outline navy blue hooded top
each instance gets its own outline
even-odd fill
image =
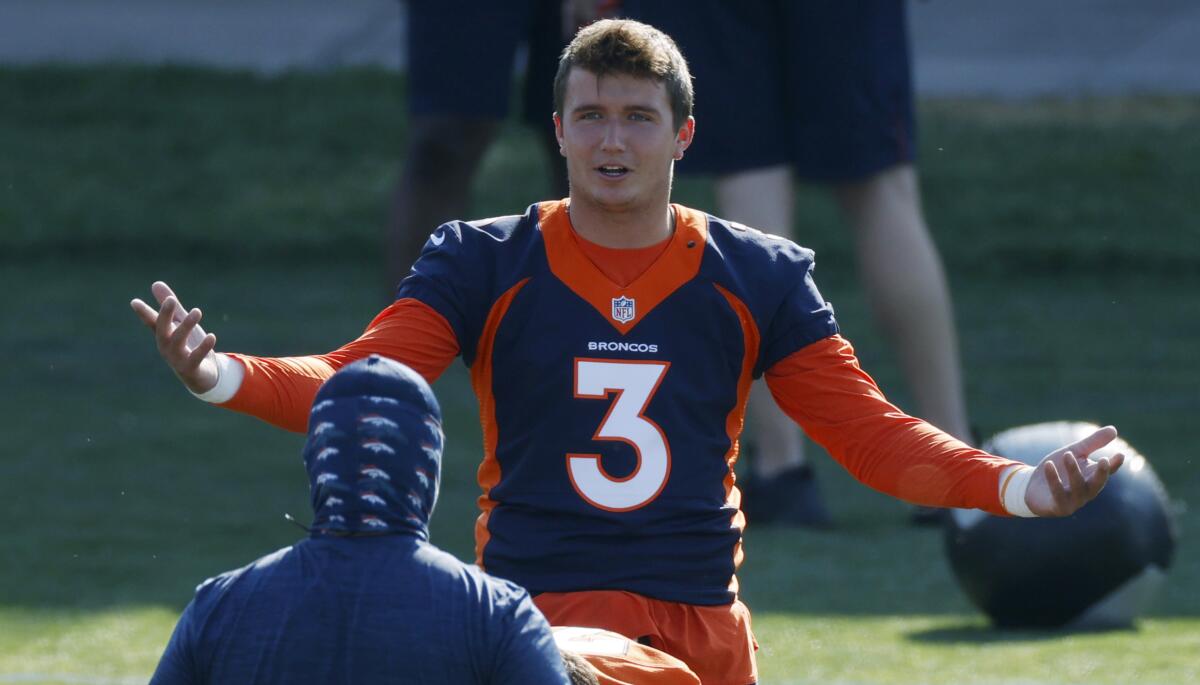
[[[568,682],[549,627],[524,589],[466,565],[428,543],[428,521],[437,498],[443,440],[438,403],[426,382],[408,367],[376,355],[347,366],[324,383],[314,402],[304,454],[315,514],[308,539],[202,583],[182,615],[151,683],[398,683],[453,684],[486,683],[559,684]]]

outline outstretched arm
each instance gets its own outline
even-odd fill
[[[442,316],[419,300],[409,298],[398,300],[378,315],[358,338],[327,354],[281,358],[272,358],[214,352],[215,337],[199,328],[200,310],[184,314],[174,294],[165,283],[157,282],[151,288],[162,307],[157,311],[139,299],[130,303],[141,320],[154,331],[160,353],[189,390],[203,399],[296,432],[305,432],[312,400],[321,384],[338,369],[354,360],[377,354],[397,360],[411,367],[432,383],[449,365],[458,353],[458,345],[452,329]]]
[[[1097,494],[1122,461],[1121,455],[1088,463],[1087,456],[1115,439],[1116,430],[1108,427],[1048,455],[1036,468],[970,447],[921,420],[907,415],[888,402],[874,382],[860,367],[849,342],[836,335],[807,346],[775,364],[766,373],[767,382],[779,406],[858,480],[887,494],[918,504],[979,509],[992,513],[1025,516],[1063,516],[1072,513]]]

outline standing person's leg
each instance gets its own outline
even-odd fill
[[[672,3],[630,0],[624,5],[633,16],[665,31],[679,44],[693,74],[696,91],[696,138],[677,168],[680,175],[699,174],[715,177],[716,210],[723,218],[786,237],[792,237],[794,190],[789,162],[789,128],[784,104],[781,44],[786,38],[777,27],[775,2],[755,0],[732,3],[722,0],[696,0],[682,13]],[[831,522],[810,467],[805,463],[803,432],[777,407],[763,383],[756,383],[752,392],[743,442],[753,446],[748,452],[749,478],[739,482],[749,525],[771,523],[825,527]]]
[[[913,413],[967,442],[970,438],[952,306],[943,266],[923,216],[915,167],[915,118],[905,3],[893,0],[788,5],[794,13],[789,24],[804,33],[787,55],[790,77],[805,88],[788,91],[809,95],[809,102],[791,102],[798,121],[795,133],[797,174],[804,179],[827,185],[838,202],[851,229],[863,284],[879,329],[894,350],[915,404]],[[936,518],[927,510],[918,509],[915,520],[922,522]]]
[[[718,211],[725,218],[740,222],[767,232],[791,238],[794,215],[793,175],[789,165],[779,165],[718,177],[714,186]],[[804,464],[804,444],[801,432],[793,421],[776,406],[763,381],[753,385],[750,402],[753,408],[747,415],[748,433],[755,441],[755,454],[751,465],[756,478],[769,479]]]
[[[499,122],[494,119],[445,115],[414,115],[409,122],[405,160],[399,183],[393,195],[388,234],[387,259],[388,283],[393,290],[417,258],[430,233],[444,221],[464,217],[468,208],[472,178],[499,127]]]
[[[804,438],[801,430],[775,403],[764,381],[759,381],[751,389],[750,409],[747,413],[747,435],[754,441],[751,476],[743,486],[747,494],[745,509],[749,520],[759,523],[826,527],[832,525],[832,520],[816,482],[815,474],[806,457]],[[777,165],[719,177],[715,184],[717,203],[723,216],[777,235],[794,238],[794,178],[790,165]]]
[[[925,222],[920,201],[916,170],[911,164],[898,165],[860,182],[835,186],[834,192],[846,215],[854,234],[856,252],[868,300],[877,323],[894,350],[903,374],[910,387],[918,414],[938,427],[964,441],[971,441],[959,361],[959,353],[951,299],[941,259]]]
[[[403,278],[431,232],[443,222],[466,216],[474,174],[508,113],[517,47],[528,40],[544,0],[499,4],[485,0],[459,0],[453,3],[419,1],[407,3],[406,55],[407,59],[409,126],[404,166],[392,205],[389,225],[387,265],[389,282],[393,285]],[[549,103],[553,77],[542,85]],[[549,129],[550,108],[545,109],[543,129]]]
[[[552,116],[554,111],[553,82],[557,71],[559,58],[566,44],[574,36],[564,34],[571,29],[564,25],[562,14],[563,6],[562,0],[536,0],[527,31],[528,58],[523,85],[523,120],[536,135],[544,151],[548,164],[551,198],[566,198],[569,193],[566,165],[560,153]],[[545,196],[528,200],[532,202],[545,198]]]

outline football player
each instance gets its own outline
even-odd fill
[[[581,30],[562,55],[555,81],[555,133],[571,179],[569,198],[531,205],[524,214],[471,222],[453,221],[436,228],[396,296],[357,339],[327,354],[285,359],[215,353],[215,336],[200,329],[201,310],[186,311],[165,282],[151,286],[160,309],[136,299],[130,305],[153,331],[160,353],[188,388],[200,398],[298,432],[306,429],[310,401],[323,379],[345,364],[373,353],[397,358],[433,380],[459,355],[470,370],[483,430],[484,456],[478,471],[481,513],[476,522],[476,561],[488,571],[526,587],[553,625],[597,626],[646,643],[684,661],[706,684],[746,685],[757,680],[749,612],[739,600],[735,571],[742,559],[743,516],[733,474],[751,381],[764,375],[778,405],[855,477],[877,490],[922,505],[977,508],[1000,515],[1067,515],[1096,495],[1122,457],[1089,462],[1087,455],[1116,437],[1111,426],[1053,452],[1036,468],[979,451],[892,406],[861,367],[812,279],[813,253],[792,243],[670,202],[672,171],[696,134],[691,81],[684,59],[668,35],[635,20],[603,20]]]

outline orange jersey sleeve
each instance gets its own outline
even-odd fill
[[[400,299],[382,311],[357,339],[327,354],[297,357],[269,358],[230,354],[245,367],[245,376],[235,396],[220,406],[257,417],[274,425],[296,432],[305,432],[313,398],[323,382],[344,365],[373,354],[389,357],[410,366],[431,383],[448,367],[458,353],[459,345],[448,322],[429,306],[415,299]]]
[[[977,508],[999,515],[1007,515],[999,496],[999,474],[1015,462],[975,449],[919,419],[909,416],[888,401],[871,377],[861,369],[851,344],[838,334],[806,346],[775,364],[766,373],[766,381],[778,405],[859,481],[879,491],[915,504],[945,507]]]

